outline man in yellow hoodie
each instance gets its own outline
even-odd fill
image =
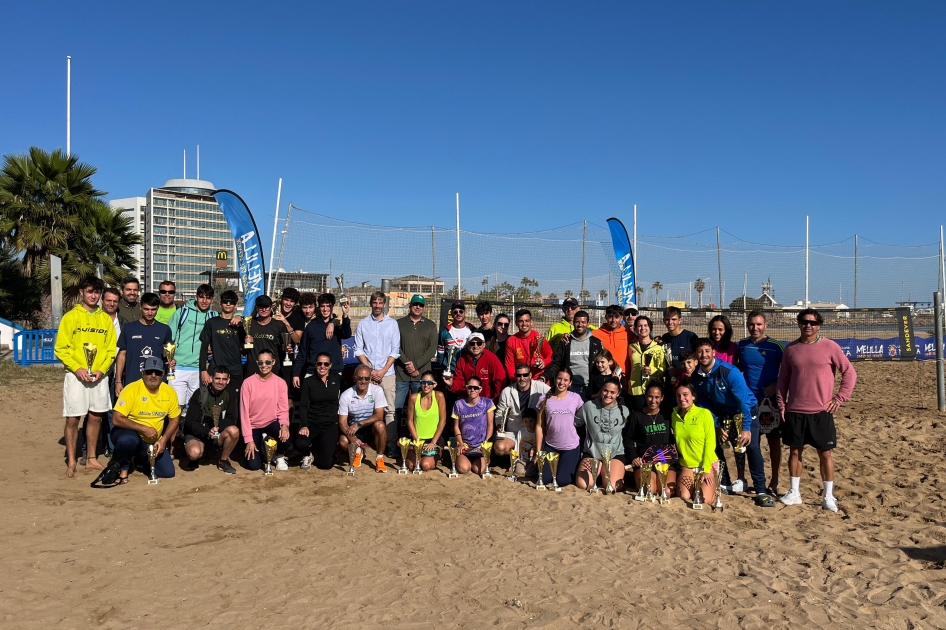
[[[65,422],[64,435],[67,451],[67,468],[65,476],[69,478],[74,477],[77,464],[76,453],[79,419],[88,414],[86,426],[87,452],[86,470],[100,470],[104,467],[97,460],[96,452],[102,417],[110,408],[107,373],[115,360],[117,343],[114,326],[110,316],[99,307],[98,303],[104,289],[104,284],[99,278],[89,277],[80,284],[80,299],[73,309],[63,316],[56,336],[55,353],[66,369],[63,391],[63,398]],[[93,353],[94,358],[90,367],[88,360]]]

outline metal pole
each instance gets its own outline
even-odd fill
[[[805,307],[808,308],[810,304],[809,299],[809,218],[806,214],[806,234],[805,257]]]
[[[633,218],[633,239],[632,266],[634,278],[634,285],[637,286],[638,280],[637,265],[639,253],[637,239],[637,207],[634,203]],[[637,304],[637,295],[635,294],[631,299],[632,303]]]
[[[944,366],[943,343],[943,307],[942,292],[938,291],[934,293],[934,310],[936,314],[935,331],[936,353],[937,392],[938,406],[940,412],[946,411],[946,384],[944,384]]]
[[[940,229],[940,271],[942,278],[942,290],[944,295],[946,295],[946,258],[944,258],[944,251],[946,251],[943,236],[943,227],[941,224]],[[943,321],[944,326],[946,326],[946,312],[940,315],[940,316]]]
[[[579,304],[583,298],[585,287],[585,274],[586,246],[587,224],[586,219],[583,223],[582,257],[581,274],[581,281],[579,297]]]
[[[461,238],[460,233],[460,210],[459,193],[456,193],[456,228],[457,250],[457,299],[462,300],[461,269],[461,263],[460,242]]]
[[[721,265],[721,257],[720,234],[720,228],[716,227],[717,245],[717,251],[718,273],[719,293],[720,303],[717,307],[721,309],[724,308],[723,301],[724,301],[723,294],[723,283]]]
[[[273,232],[272,237],[270,259],[270,267],[266,294],[270,295],[272,291],[273,274],[275,252],[276,238],[278,227],[278,210],[280,205],[281,195],[282,177],[278,181],[277,196]],[[199,169],[198,171],[198,180],[199,178]]]
[[[186,150],[184,150],[183,153],[183,178],[186,179]]]
[[[66,155],[68,158],[71,154],[71,56],[67,56],[67,95],[66,134]]]
[[[198,144],[197,147],[197,157],[196,164],[197,164],[196,168],[197,172],[196,176],[197,180],[200,180],[200,148]],[[278,201],[277,203],[277,209],[278,207]]]
[[[63,315],[63,302],[61,260],[58,256],[50,255],[50,276],[51,304],[52,318],[51,327],[57,330]]]
[[[432,291],[433,303],[437,304],[436,300],[437,290],[436,261],[435,236],[435,227],[431,225],[431,235],[432,257]],[[439,304],[437,306],[439,310]]]
[[[854,288],[853,307],[857,309],[858,285],[858,235],[855,235],[854,260]]]

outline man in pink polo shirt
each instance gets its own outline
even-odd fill
[[[833,494],[833,466],[832,451],[837,445],[837,435],[833,414],[851,397],[856,381],[856,374],[850,362],[836,342],[818,336],[824,318],[814,309],[807,308],[796,315],[801,336],[785,348],[777,385],[777,402],[784,419],[782,430],[783,441],[790,447],[789,469],[792,489],[779,499],[786,505],[797,505],[803,503],[800,491],[800,479],[802,471],[802,454],[805,444],[817,448],[824,490],[822,509],[838,512],[837,504]],[[841,371],[841,385],[834,394],[835,374]]]

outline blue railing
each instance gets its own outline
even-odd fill
[[[37,364],[52,364],[57,362],[54,351],[56,330],[25,330],[14,333],[13,340],[13,354],[14,362],[22,366]]]

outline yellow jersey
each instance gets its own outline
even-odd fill
[[[148,389],[143,380],[140,379],[131,383],[123,389],[115,405],[114,410],[126,416],[133,422],[154,428],[157,432],[157,437],[151,443],[157,441],[162,435],[164,429],[166,416],[172,418],[180,416],[181,412],[176,391],[170,386],[162,382],[159,387],[157,394],[152,394]]]

